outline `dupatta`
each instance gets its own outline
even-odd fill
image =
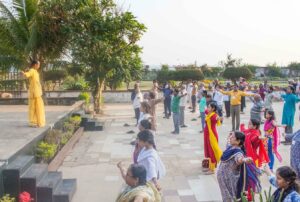
[[[273,150],[276,157],[279,161],[280,162],[282,162],[282,158],[278,151],[278,147],[280,143],[280,132],[278,128],[279,127],[274,126],[272,122],[273,121],[266,121],[264,125],[264,130],[267,134],[267,135],[272,137],[273,139]]]

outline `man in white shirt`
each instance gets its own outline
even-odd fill
[[[187,102],[189,103],[189,107],[191,110],[192,106],[192,97],[191,99],[192,96],[193,84],[190,80],[187,85],[187,90],[186,88],[187,92]]]
[[[217,104],[220,110],[220,111],[221,114],[218,115],[222,117],[223,115],[222,111],[223,107],[223,94],[218,90],[220,90],[218,85],[216,85],[213,93],[213,99]]]
[[[185,109],[188,97],[186,96],[182,96],[184,97],[181,97],[179,105],[180,107],[180,126],[183,127],[188,127],[185,124]],[[180,96],[185,95],[187,93],[186,88],[184,84],[182,84],[180,94]]]

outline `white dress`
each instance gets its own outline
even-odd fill
[[[146,169],[147,173],[147,182],[152,180],[153,178],[160,179],[164,176],[166,175],[166,170],[164,165],[155,149],[147,149],[143,148],[139,154],[137,161],[139,165],[143,165]]]

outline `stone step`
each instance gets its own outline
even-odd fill
[[[35,202],[36,200],[37,202],[37,185],[41,180],[43,178],[47,175],[48,171],[48,165],[46,164],[34,164],[21,176],[20,181],[20,185],[21,192],[25,191],[29,193]]]
[[[37,188],[37,202],[53,202],[53,194],[55,190],[60,184],[62,181],[62,173],[60,172],[50,172],[38,183]]]
[[[17,198],[20,192],[21,192],[20,187],[20,177],[34,162],[34,156],[23,155],[19,156],[5,167],[2,172],[3,182],[3,189],[5,194],[8,194],[13,197]]]
[[[75,179],[64,179],[60,185],[59,185],[55,191],[53,196],[54,202],[71,202],[76,190],[77,186],[77,180]]]

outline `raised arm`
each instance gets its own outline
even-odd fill
[[[33,72],[32,73],[32,69],[28,70],[30,71],[25,72],[23,71],[21,72],[23,76],[27,78],[31,77]]]
[[[229,95],[230,96],[231,95],[231,91],[225,91],[220,89],[219,91],[223,94],[225,95]]]
[[[249,96],[254,97],[255,95],[256,94],[252,94],[241,91],[241,95],[244,96]]]

